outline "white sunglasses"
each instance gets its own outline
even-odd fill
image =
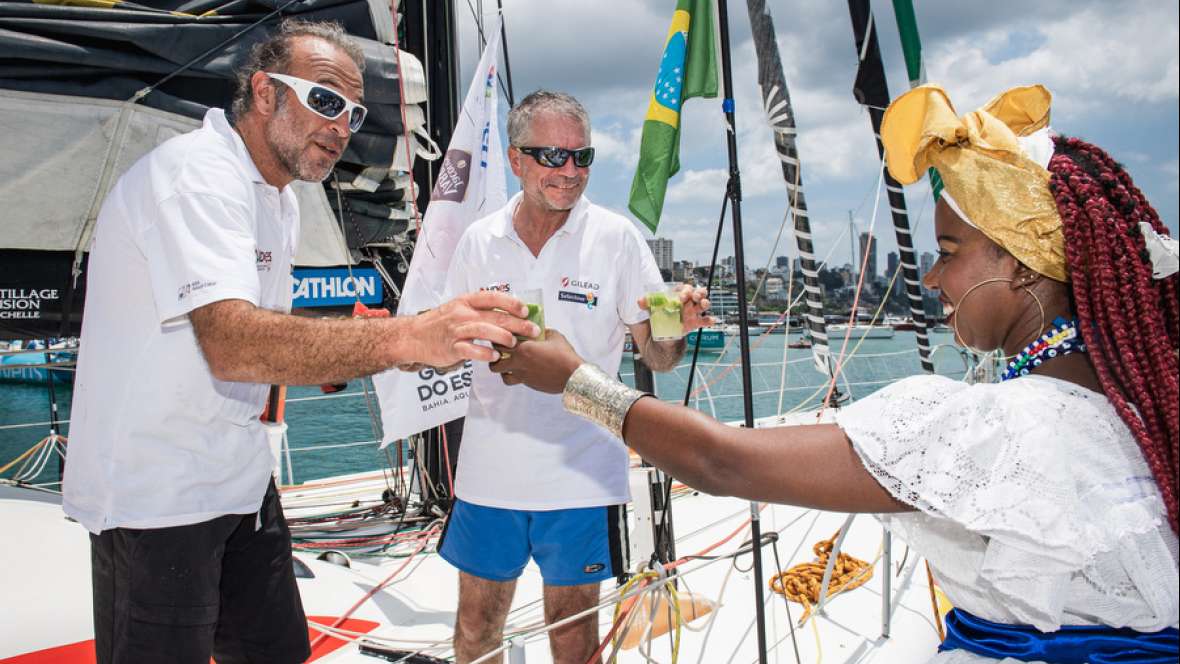
[[[294,91],[297,98],[305,108],[329,120],[334,120],[344,113],[349,113],[348,123],[351,133],[359,130],[367,114],[367,109],[362,105],[349,100],[339,93],[316,83],[292,76],[266,72],[267,76],[288,86]]]

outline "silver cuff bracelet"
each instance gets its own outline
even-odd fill
[[[582,363],[569,378],[563,391],[563,406],[569,412],[586,418],[606,428],[620,440],[623,436],[622,428],[627,413],[633,404],[646,394],[622,384],[591,363]]]

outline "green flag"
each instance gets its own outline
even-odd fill
[[[678,0],[669,31],[642,132],[641,151],[629,198],[629,209],[654,232],[659,222],[669,178],[679,170],[679,142],[680,108],[684,101],[693,97],[717,97],[717,77],[713,15],[713,0]]]

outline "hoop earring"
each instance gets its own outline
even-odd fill
[[[1010,283],[1015,280],[1008,278],[1004,278],[996,277],[983,280],[969,288],[955,305],[955,311],[958,312],[970,294],[979,287],[986,284],[997,282],[1005,282]],[[960,316],[956,315],[952,322],[953,335],[955,339],[961,341],[963,346],[969,350],[977,354],[983,353],[972,347],[970,347],[959,333],[958,326],[958,321]]]
[[[1011,283],[1016,280],[1009,278],[995,277],[984,280],[974,285],[963,295],[955,306],[956,311],[958,311],[971,293],[976,289],[983,285],[996,282],[1002,282]],[[1038,309],[1042,322],[1037,334],[1039,334],[1045,330],[1047,321],[1044,307],[1039,297],[1026,285],[1021,283],[1020,288],[1032,297]],[[956,316],[952,323],[954,335],[956,339],[962,340],[957,327],[959,316]],[[982,354],[980,350],[970,347],[963,339],[963,346],[978,354]]]
[[[1038,296],[1026,285],[1022,283],[1021,288],[1034,299],[1039,311],[1042,322],[1037,332],[1038,336],[1046,330],[1047,320],[1044,307]]]

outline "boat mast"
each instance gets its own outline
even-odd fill
[[[884,112],[890,101],[885,72],[879,48],[876,28],[869,0],[847,0],[855,39],[855,45],[859,63],[853,93],[856,99],[869,113],[880,157],[884,161],[884,149],[879,132]],[[883,174],[898,244],[903,279],[912,317],[915,323],[916,336],[922,370],[933,374],[934,368],[930,356],[930,348],[916,257],[913,246],[905,198],[902,187],[886,170]]]
[[[764,0],[746,0],[755,48],[758,68],[758,80],[765,114],[774,134],[775,145],[781,165],[794,221],[794,234],[799,252],[807,309],[806,322],[813,342],[812,350],[817,370],[829,376],[833,375],[815,252],[801,173],[801,164],[796,142],[797,131],[790,97],[775,36],[774,23]]]
[[[745,427],[754,429],[752,389],[744,251],[741,221],[741,196],[736,137],[735,105],[733,91],[727,4],[726,0],[718,0],[717,8],[723,87],[722,107],[726,124],[726,136],[729,173],[727,188],[733,230],[738,303],[740,351],[744,417]],[[767,664],[767,647],[761,542],[760,504],[753,500],[750,505],[757,636],[760,664]]]

